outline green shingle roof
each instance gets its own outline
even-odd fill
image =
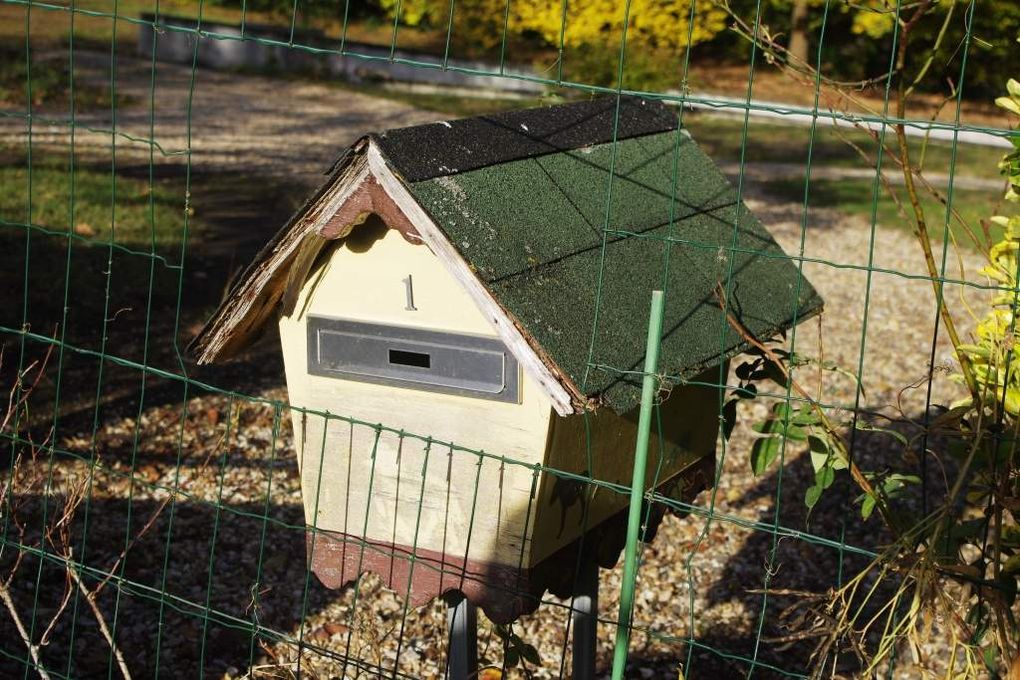
[[[673,130],[516,160],[409,183],[412,192],[494,296],[584,393],[623,413],[640,400],[640,371],[643,365],[649,301],[652,289],[665,289],[666,311],[660,370],[685,380],[748,347],[727,323],[715,296],[716,285],[730,280],[730,304],[736,316],[757,338],[769,338],[821,309],[822,300],[757,219],[737,199],[735,190],[684,130]]]

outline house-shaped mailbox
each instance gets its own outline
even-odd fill
[[[755,337],[768,338],[821,309],[818,295],[664,104],[632,98],[610,98],[391,130],[363,137],[338,159],[322,186],[251,263],[193,345],[201,363],[236,354],[269,322],[278,320],[295,436],[313,569],[325,584],[336,588],[370,570],[417,603],[456,588],[500,621],[534,607],[526,597],[570,578],[579,537],[588,529],[604,567],[618,559],[619,542],[607,530],[626,506],[627,495],[577,481],[586,477],[630,485],[650,291],[666,290],[660,370],[677,380],[660,405],[661,441],[654,427],[649,468],[664,492],[688,498],[711,483],[721,403],[718,388],[728,358],[748,347],[720,310],[717,285],[728,281],[728,308]]]

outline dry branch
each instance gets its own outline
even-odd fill
[[[16,606],[5,584],[0,583],[0,597],[14,622],[19,635],[28,650],[33,662],[35,669],[42,680],[50,680],[50,677],[43,665],[39,655],[39,646],[32,643],[19,614]]]
[[[67,560],[67,572],[80,590],[93,613],[98,624],[100,631],[110,648],[117,662],[118,667],[124,680],[131,680],[131,675],[123,655],[115,641],[106,622],[105,618],[96,602],[95,594],[87,588],[81,579],[73,561]]]

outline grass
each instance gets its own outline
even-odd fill
[[[952,205],[969,227],[970,231],[954,219],[949,222],[950,236],[963,247],[985,250],[991,244],[1002,238],[1002,229],[987,222],[995,214],[1016,214],[1016,207],[1001,200],[1001,193],[970,189],[955,189]],[[870,222],[873,208],[873,182],[862,179],[842,180],[812,180],[809,195],[809,207],[835,208],[866,222]],[[880,188],[879,197],[874,201],[876,222],[879,226],[914,230],[914,223],[909,205],[904,204],[908,217],[901,215],[894,201],[884,188]],[[941,241],[945,235],[946,211],[941,202],[928,194],[921,194],[919,198],[924,209],[930,233],[934,239]],[[780,199],[800,203],[804,197],[804,180],[779,179],[765,183],[760,187],[763,192]],[[893,187],[901,201],[907,200],[905,190],[901,187]]]
[[[30,172],[24,148],[0,147],[0,289],[6,291],[8,304],[0,307],[0,327],[19,329],[24,325],[43,335],[57,334],[72,346],[98,351],[106,337],[108,349],[120,357],[176,371],[178,351],[220,300],[229,280],[282,225],[306,192],[283,177],[272,181],[255,181],[249,172],[192,169],[188,247],[181,262],[186,188],[185,164],[159,164],[151,184],[147,162],[119,159],[116,173],[111,172],[110,160],[97,154],[79,156],[71,175],[69,151],[34,147]],[[64,373],[94,370],[95,362],[87,356],[67,357]],[[140,328],[149,324],[151,341],[147,355]],[[31,177],[31,216],[28,220],[29,178]],[[110,229],[111,214],[115,215],[116,229]],[[108,246],[110,239],[127,250]]]
[[[906,218],[899,211],[895,201],[883,187],[873,201],[873,178],[849,175],[851,170],[864,170],[866,175],[874,170],[847,141],[851,141],[874,158],[878,143],[863,131],[838,129],[823,124],[816,131],[810,158],[814,171],[808,196],[809,206],[834,208],[869,223],[874,208],[877,223],[884,227],[913,230],[914,223],[898,168],[887,155],[884,162],[886,173],[894,183],[893,189],[908,211]],[[779,199],[799,203],[804,201],[804,180],[811,130],[808,126],[779,125],[772,121],[750,121],[745,144],[742,119],[694,114],[686,116],[685,123],[695,139],[717,162],[735,164],[740,163],[742,147],[744,163],[789,164],[789,172],[776,171],[771,179],[755,179],[755,189]],[[952,145],[941,141],[924,142],[923,138],[911,138],[908,142],[912,156],[935,186],[944,192],[945,179],[953,168],[957,180],[967,178],[991,181],[988,189],[954,188],[953,207],[968,226],[971,233],[955,219],[950,221],[951,236],[964,247],[982,249],[1001,238],[1001,229],[987,222],[995,214],[1013,214],[1016,207],[1001,200],[1005,189],[992,188],[1000,178],[996,164],[1003,151],[984,146],[959,144],[954,155]],[[945,207],[938,199],[919,189],[921,202],[933,237],[940,241],[945,232]],[[848,171],[846,178],[830,177],[841,170]],[[895,145],[895,139],[890,136],[886,145]],[[920,153],[925,146],[923,162]]]
[[[742,118],[687,113],[684,123],[699,144],[716,160],[735,162],[740,160],[742,146],[746,146],[745,162],[795,163],[803,164],[807,161],[811,134],[810,126],[786,125],[767,119],[751,119],[744,145]],[[879,144],[865,131],[831,127],[822,120],[816,130],[811,158],[813,164],[843,167],[867,168],[868,164],[846,141],[854,142],[874,160]],[[958,175],[981,178],[998,178],[995,160],[1000,152],[984,146],[962,144],[958,145],[954,164],[952,144],[933,140],[928,145],[922,169],[928,173],[947,174],[952,165]],[[909,137],[908,142],[913,158],[919,159],[924,140],[919,137]],[[895,137],[890,129],[885,139],[887,148],[895,148]],[[895,168],[887,154],[883,165],[890,170]]]
[[[150,187],[147,167],[119,167],[117,173],[111,173],[110,165],[95,161],[77,161],[72,174],[69,155],[33,149],[31,169],[24,149],[0,148],[0,183],[5,189],[0,195],[0,222],[7,228],[24,224],[28,216],[29,192],[31,187],[31,216],[27,221],[46,230],[65,233],[71,228],[79,237],[98,242],[114,242],[122,246],[148,251],[151,247],[162,250],[179,245],[184,232],[185,184],[181,176],[157,178]],[[204,225],[200,218],[189,221],[189,231],[200,234]]]
[[[355,85],[323,78],[323,83],[351,91],[399,102],[454,118],[477,116],[517,109],[560,103],[562,99],[553,95],[542,97],[499,98],[479,96],[467,96],[460,94],[448,94],[441,92],[419,92],[408,89],[377,84],[363,84]]]
[[[34,110],[68,110],[70,106],[70,71],[68,60],[62,55],[33,56],[30,69],[23,50],[0,44],[0,105],[26,110],[28,97],[30,91]],[[75,79],[74,96],[75,111],[82,112],[111,108],[110,88],[105,84],[95,84]],[[133,103],[129,97],[118,94],[116,103],[118,107]]]

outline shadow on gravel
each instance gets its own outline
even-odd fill
[[[9,303],[0,307],[0,386],[13,386],[18,364],[45,363],[46,371],[32,395],[30,409],[35,430],[48,430],[56,420],[57,436],[91,431],[94,423],[114,417],[134,417],[142,407],[178,403],[199,392],[193,387],[185,393],[184,377],[250,394],[283,383],[282,359],[273,342],[258,343],[242,361],[220,367],[196,367],[183,350],[228,289],[230,281],[287,219],[309,190],[292,179],[261,178],[232,171],[203,174],[191,171],[191,230],[186,249],[181,244],[182,229],[175,223],[163,229],[155,248],[125,226],[123,248],[113,248],[83,227],[68,239],[66,218],[49,232],[17,226],[25,220],[24,213],[8,208],[0,218],[9,222],[0,229],[0,287]],[[185,166],[160,165],[158,178],[182,193],[176,211],[184,210]],[[118,165],[118,180],[135,189],[147,185],[148,165]],[[39,174],[34,201],[67,201],[67,186],[48,186],[45,174]],[[77,172],[84,179],[109,170],[109,165],[78,163]],[[31,333],[23,342],[17,331],[24,327]],[[96,193],[89,198],[94,204],[103,198]],[[128,199],[118,196],[118,206]]]
[[[760,639],[755,629],[743,633],[727,625],[714,625],[699,635],[688,678],[713,673],[748,673],[751,658],[764,665],[754,668],[754,678],[788,678],[790,673],[805,674],[812,670],[810,657],[821,629],[813,627],[809,607],[824,604],[826,594],[854,575],[869,563],[869,557],[851,549],[840,550],[840,544],[878,552],[892,540],[876,513],[868,521],[861,520],[858,490],[843,472],[809,514],[804,502],[805,493],[814,483],[814,473],[807,454],[790,459],[780,472],[777,466],[744,493],[732,507],[761,507],[757,521],[807,533],[818,540],[774,536],[770,531],[755,531],[735,554],[730,556],[708,592],[708,601],[712,607],[727,603],[739,604],[752,615],[755,627],[761,622]],[[917,463],[904,461],[904,446],[888,434],[871,431],[857,431],[852,453],[862,470],[884,470],[920,475]],[[876,423],[910,439],[920,434],[921,413],[891,424],[885,421]],[[927,470],[929,503],[936,502],[945,485],[934,463]],[[841,657],[838,670],[851,676],[859,670],[853,657],[848,654]],[[904,500],[904,508],[919,514],[920,493],[917,498]],[[946,442],[929,439],[928,448],[946,451]],[[782,489],[777,522],[774,500],[780,485]]]
[[[96,499],[87,506],[88,532],[81,538],[86,509],[83,505],[75,520],[75,558],[84,561],[83,582],[91,592],[101,588],[97,603],[134,677],[154,677],[157,669],[164,677],[198,677],[201,671],[218,677],[228,668],[243,669],[266,655],[251,634],[257,624],[267,640],[273,640],[273,631],[298,631],[303,611],[313,613],[340,595],[327,591],[306,569],[303,513],[300,504],[274,506],[269,521],[264,521],[265,503],[231,504],[218,508],[211,504],[183,502],[165,508],[142,538],[131,544],[115,573],[125,581],[119,593],[114,581],[102,588],[101,579],[87,569],[109,571],[123,551],[127,534],[136,535],[159,508],[161,502]],[[40,654],[47,669],[73,677],[90,678],[120,675],[94,615],[83,597],[72,597]],[[44,561],[26,554],[9,589],[26,628],[35,627],[36,640],[59,609],[68,575],[61,561],[50,551]],[[20,677],[27,652],[7,611],[0,612],[0,677]],[[43,505],[37,495],[22,514],[29,527],[26,543],[41,523]],[[8,574],[16,555],[10,546],[0,554],[0,573]]]
[[[234,171],[203,175],[191,172],[192,233],[185,250],[165,234],[155,247],[136,240],[114,249],[82,228],[68,239],[66,228],[24,229],[22,212],[0,211],[0,286],[8,303],[0,307],[0,385],[5,403],[19,367],[45,367],[23,411],[31,421],[19,428],[19,436],[71,446],[72,454],[60,450],[52,467],[43,458],[31,464],[43,472],[53,469],[52,493],[44,496],[41,483],[15,491],[0,509],[0,578],[5,578],[15,563],[20,531],[25,531],[23,545],[39,547],[44,512],[53,527],[67,489],[64,464],[73,465],[96,430],[101,430],[98,454],[118,474],[96,479],[90,498],[67,524],[74,559],[87,565],[81,579],[89,590],[102,589],[96,602],[113,631],[135,677],[151,677],[158,666],[165,677],[194,677],[200,668],[220,674],[228,667],[245,668],[265,652],[251,644],[253,621],[273,630],[296,631],[304,608],[313,612],[329,595],[315,579],[306,579],[304,517],[298,499],[290,503],[243,502],[267,495],[265,482],[238,501],[226,494],[221,505],[185,498],[162,510],[142,539],[132,543],[121,566],[126,585],[119,591],[113,582],[103,588],[91,569],[109,571],[117,562],[127,536],[137,534],[163,504],[150,482],[175,464],[172,445],[135,446],[130,423],[140,414],[167,420],[166,437],[176,440],[182,403],[202,393],[183,377],[251,394],[283,384],[282,360],[271,337],[258,344],[242,362],[211,369],[198,368],[180,353],[218,302],[235,274],[287,219],[308,190],[290,180],[252,177]],[[39,652],[54,677],[106,677],[119,675],[96,619],[84,598],[72,598]],[[58,556],[58,535],[45,537],[47,556],[40,562],[37,551],[24,553],[8,589],[24,624],[36,641],[60,607],[69,574]],[[35,676],[20,663],[27,653],[6,606],[0,609],[0,677]],[[0,450],[0,479],[9,480],[13,454],[25,448],[5,438]],[[148,180],[148,165],[118,165],[118,181]],[[39,174],[34,201],[65,201],[64,186],[47,195],[45,175]],[[184,166],[160,165],[158,177],[186,187]],[[109,171],[109,165],[78,162],[78,176]],[[231,456],[230,465],[262,468],[267,466],[244,456]],[[198,462],[185,455],[176,467],[183,477]],[[126,420],[123,438],[102,429]],[[172,475],[164,474],[159,483],[172,487]],[[23,504],[12,514],[7,501]],[[138,481],[131,490],[127,481],[134,475]],[[206,604],[216,614],[205,617]]]

